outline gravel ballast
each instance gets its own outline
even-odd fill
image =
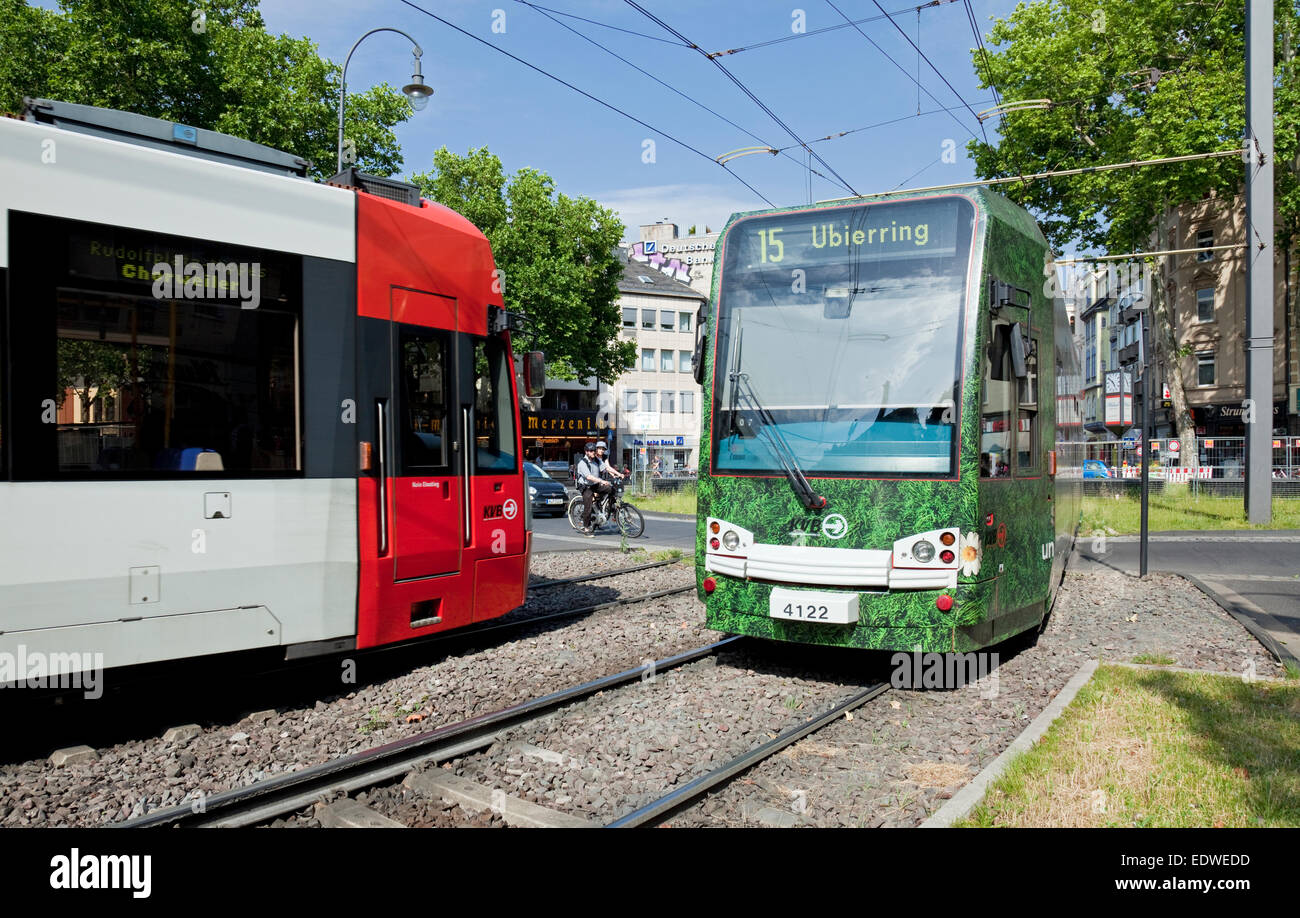
[[[1035,645],[1000,646],[994,695],[990,678],[954,691],[893,690],[763,763],[669,821],[674,825],[915,826],[1004,749],[1088,658],[1128,661],[1142,653],[1172,658],[1177,666],[1240,673],[1250,659],[1262,677],[1282,672],[1243,628],[1185,579],[1156,574],[1147,581],[1109,571],[1069,575],[1048,627]],[[529,635],[441,658],[399,676],[301,707],[264,711],[234,723],[204,724],[200,735],[170,743],[154,737],[98,748],[98,759],[56,767],[42,759],[0,766],[0,825],[100,825],[307,766],[512,704],[716,640],[692,591],[559,623],[542,623]],[[604,821],[647,802],[849,694],[855,684],[889,676],[889,654],[863,655],[860,670],[807,655],[809,649],[769,643],[757,649],[736,650],[579,703],[451,766],[459,774],[558,810]],[[539,590],[516,616],[693,583],[690,564],[675,564],[603,580]],[[398,785],[370,790],[363,802],[408,825],[500,825],[500,819],[413,796]],[[534,555],[533,577],[560,579],[645,561],[613,553],[592,551]],[[287,822],[312,826],[310,813]]]

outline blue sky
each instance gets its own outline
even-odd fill
[[[710,158],[751,144],[787,147],[796,142],[710,62],[622,0],[538,0],[538,5],[637,32],[640,36],[557,15],[575,34],[518,0],[414,0],[418,5],[655,126],[652,131],[548,79],[397,0],[345,3],[334,0],[263,0],[261,7],[269,30],[310,37],[324,56],[342,63],[352,42],[369,29],[386,25],[407,31],[424,47],[424,77],[436,91],[428,107],[397,129],[407,171],[424,171],[441,144],[458,153],[484,145],[499,156],[509,172],[527,165],[546,171],[566,194],[590,196],[621,213],[630,239],[639,224],[667,218],[685,230],[692,224],[718,229],[732,212],[767,206]],[[859,27],[908,72],[904,74],[852,27],[800,37],[718,59],[804,141],[901,117],[896,123],[812,145],[831,167],[860,193],[972,179],[964,144],[981,129],[976,118],[923,60],[919,65],[921,112],[955,106],[955,111],[918,116],[918,55],[889,20],[879,19]],[[828,0],[693,0],[643,0],[641,5],[705,50],[726,50],[793,35],[799,9],[807,32],[845,21]],[[978,89],[970,53],[974,38],[961,0],[920,10],[920,48],[977,113],[992,104]],[[795,148],[790,158],[759,154],[734,160],[730,168],[778,206],[803,202],[809,196],[803,152]],[[380,32],[359,47],[349,69],[349,85],[357,90],[384,81],[399,87],[410,77],[409,44],[398,35]],[[972,0],[977,19],[986,33],[992,17],[1009,15],[1013,0]],[[880,3],[915,41],[918,15],[907,0]],[[851,20],[880,15],[872,0],[832,0]],[[584,34],[685,94],[685,99],[585,40]],[[846,193],[828,180],[813,177],[814,201]],[[692,103],[692,98],[751,132],[758,140]],[[665,132],[708,154],[706,158],[674,144]],[[945,140],[955,145],[955,162],[942,162]],[[654,141],[653,162],[646,162],[646,140]],[[985,126],[995,138],[996,118]]]
[[[489,47],[398,0],[262,0],[260,6],[269,30],[312,39],[321,55],[341,64],[355,39],[379,25],[402,29],[423,46],[423,75],[436,92],[426,109],[396,129],[408,173],[427,170],[439,145],[460,153],[484,145],[500,157],[508,173],[529,165],[545,172],[570,196],[586,195],[619,212],[631,240],[640,224],[662,220],[718,230],[733,212],[765,208],[765,201],[713,162],[711,158],[748,146],[792,147],[788,156],[750,155],[732,161],[729,168],[777,206],[803,203],[810,195],[803,152],[789,134],[709,61],[623,0],[411,0],[488,43]],[[770,0],[637,0],[643,8],[708,52],[747,48],[717,59],[803,141],[854,129],[855,133],[810,145],[826,164],[813,161],[812,200],[846,195],[830,170],[860,193],[963,181],[974,177],[964,145],[982,130],[974,114],[993,105],[989,93],[978,89],[970,51],[975,41],[962,0],[942,0],[917,12],[914,0]],[[410,44],[394,33],[369,36],[352,58],[347,83],[356,91],[384,81],[398,88],[410,80]],[[492,49],[505,50],[652,125],[645,128]],[[970,0],[982,32],[1012,12],[1016,0]],[[654,76],[638,72],[585,39],[592,39]],[[952,87],[923,61],[899,29],[906,32]],[[996,141],[997,118],[983,126]],[[875,18],[853,29],[845,19]],[[665,135],[671,135],[701,152],[688,151]],[[56,0],[33,0],[42,7],[57,8]]]

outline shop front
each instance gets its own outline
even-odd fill
[[[1241,400],[1229,403],[1194,406],[1190,408],[1198,436],[1223,437],[1246,436],[1247,409]],[[1286,403],[1282,401],[1273,403],[1271,420],[1267,421],[1271,430],[1285,429],[1287,425]]]
[[[596,411],[544,410],[537,412],[520,411],[525,458],[541,465],[554,475],[558,473],[558,463],[564,463],[570,472],[583,453],[585,442],[604,440],[609,443],[611,456],[617,456],[616,430],[608,425],[607,418]],[[556,477],[568,477],[567,472]]]
[[[643,472],[647,477],[669,478],[696,477],[698,469],[695,460],[696,436],[675,434],[662,436],[635,433],[623,435],[622,444],[621,460],[624,466],[632,469],[640,476]]]

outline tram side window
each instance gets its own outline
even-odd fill
[[[511,399],[509,354],[502,340],[496,337],[474,341],[475,393],[474,411],[476,472],[497,473],[512,472],[516,469],[514,413]]]
[[[995,318],[991,322],[989,340],[982,359],[983,368],[980,440],[980,476],[986,478],[1007,477],[1010,473],[1010,457],[1012,410],[1017,381],[1012,371],[1010,337],[1012,324],[1005,319]]]
[[[52,217],[11,214],[11,258],[33,269],[10,273],[11,304],[21,302],[24,308],[10,313],[12,339],[25,345],[10,351],[13,397],[48,406],[47,412],[14,425],[13,475],[21,479],[108,477],[141,479],[204,475],[241,477],[290,475],[303,469],[300,410],[302,283],[302,258],[285,253]]]
[[[1025,360],[1027,373],[1025,378],[1017,380],[1018,404],[1016,450],[1018,472],[1032,472],[1038,468],[1038,446],[1039,380],[1038,365],[1039,341],[1033,338],[1034,342]]]
[[[445,433],[447,426],[447,351],[444,334],[403,328],[400,340],[403,407],[405,416],[402,420],[402,474],[417,475],[444,468],[448,465]]]

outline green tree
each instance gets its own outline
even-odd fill
[[[624,228],[615,214],[587,197],[572,198],[556,192],[552,178],[537,170],[523,167],[507,180],[500,159],[484,148],[472,150],[462,157],[443,148],[433,154],[433,170],[410,177],[426,196],[464,215],[489,238],[497,266],[504,276],[503,293],[507,309],[526,313],[531,319],[519,343],[547,354],[548,374],[560,378],[596,377],[610,383],[634,363],[635,343],[621,340],[618,283],[623,271],[616,249]]]
[[[1000,120],[997,144],[969,143],[978,176],[988,178],[1229,149],[1240,146],[1244,130],[1244,0],[1190,4],[1178,0],[1041,0],[1021,6],[990,30],[988,57],[976,49],[972,58],[984,87],[997,86],[1004,102],[1050,99],[1050,107],[1006,114]],[[1244,173],[1240,158],[1230,157],[1000,186],[1003,193],[1035,212],[1051,244],[1059,250],[1073,243],[1118,253],[1170,247],[1162,216],[1168,208],[1213,194],[1228,202],[1239,192]],[[1282,1],[1276,7],[1281,60],[1275,105],[1279,244],[1290,253],[1300,231],[1300,193],[1297,182],[1297,140],[1300,136],[1300,91],[1290,63],[1290,43],[1296,31],[1297,9]],[[1149,288],[1157,347],[1168,369],[1175,421],[1185,455],[1194,458],[1194,429],[1185,399],[1180,356],[1165,289],[1157,282]]]
[[[94,340],[59,338],[58,343],[58,404],[62,404],[70,388],[80,397],[81,411],[80,423],[89,423],[92,409],[95,404],[116,397],[134,384],[136,378],[132,372],[130,351],[122,346]],[[146,347],[140,349],[136,356],[137,367],[149,363],[151,351]]]
[[[23,0],[0,0],[0,111],[18,112],[24,95],[119,109],[243,137],[311,160],[313,177],[326,178],[335,172],[338,92],[342,68],[320,57],[313,41],[268,33],[255,0],[208,0],[201,4],[171,0],[60,0],[61,13],[31,7]],[[373,174],[392,175],[399,169],[402,157],[391,128],[412,115],[408,101],[393,87],[383,84],[364,91],[349,91],[345,136],[356,144],[356,166]]]

